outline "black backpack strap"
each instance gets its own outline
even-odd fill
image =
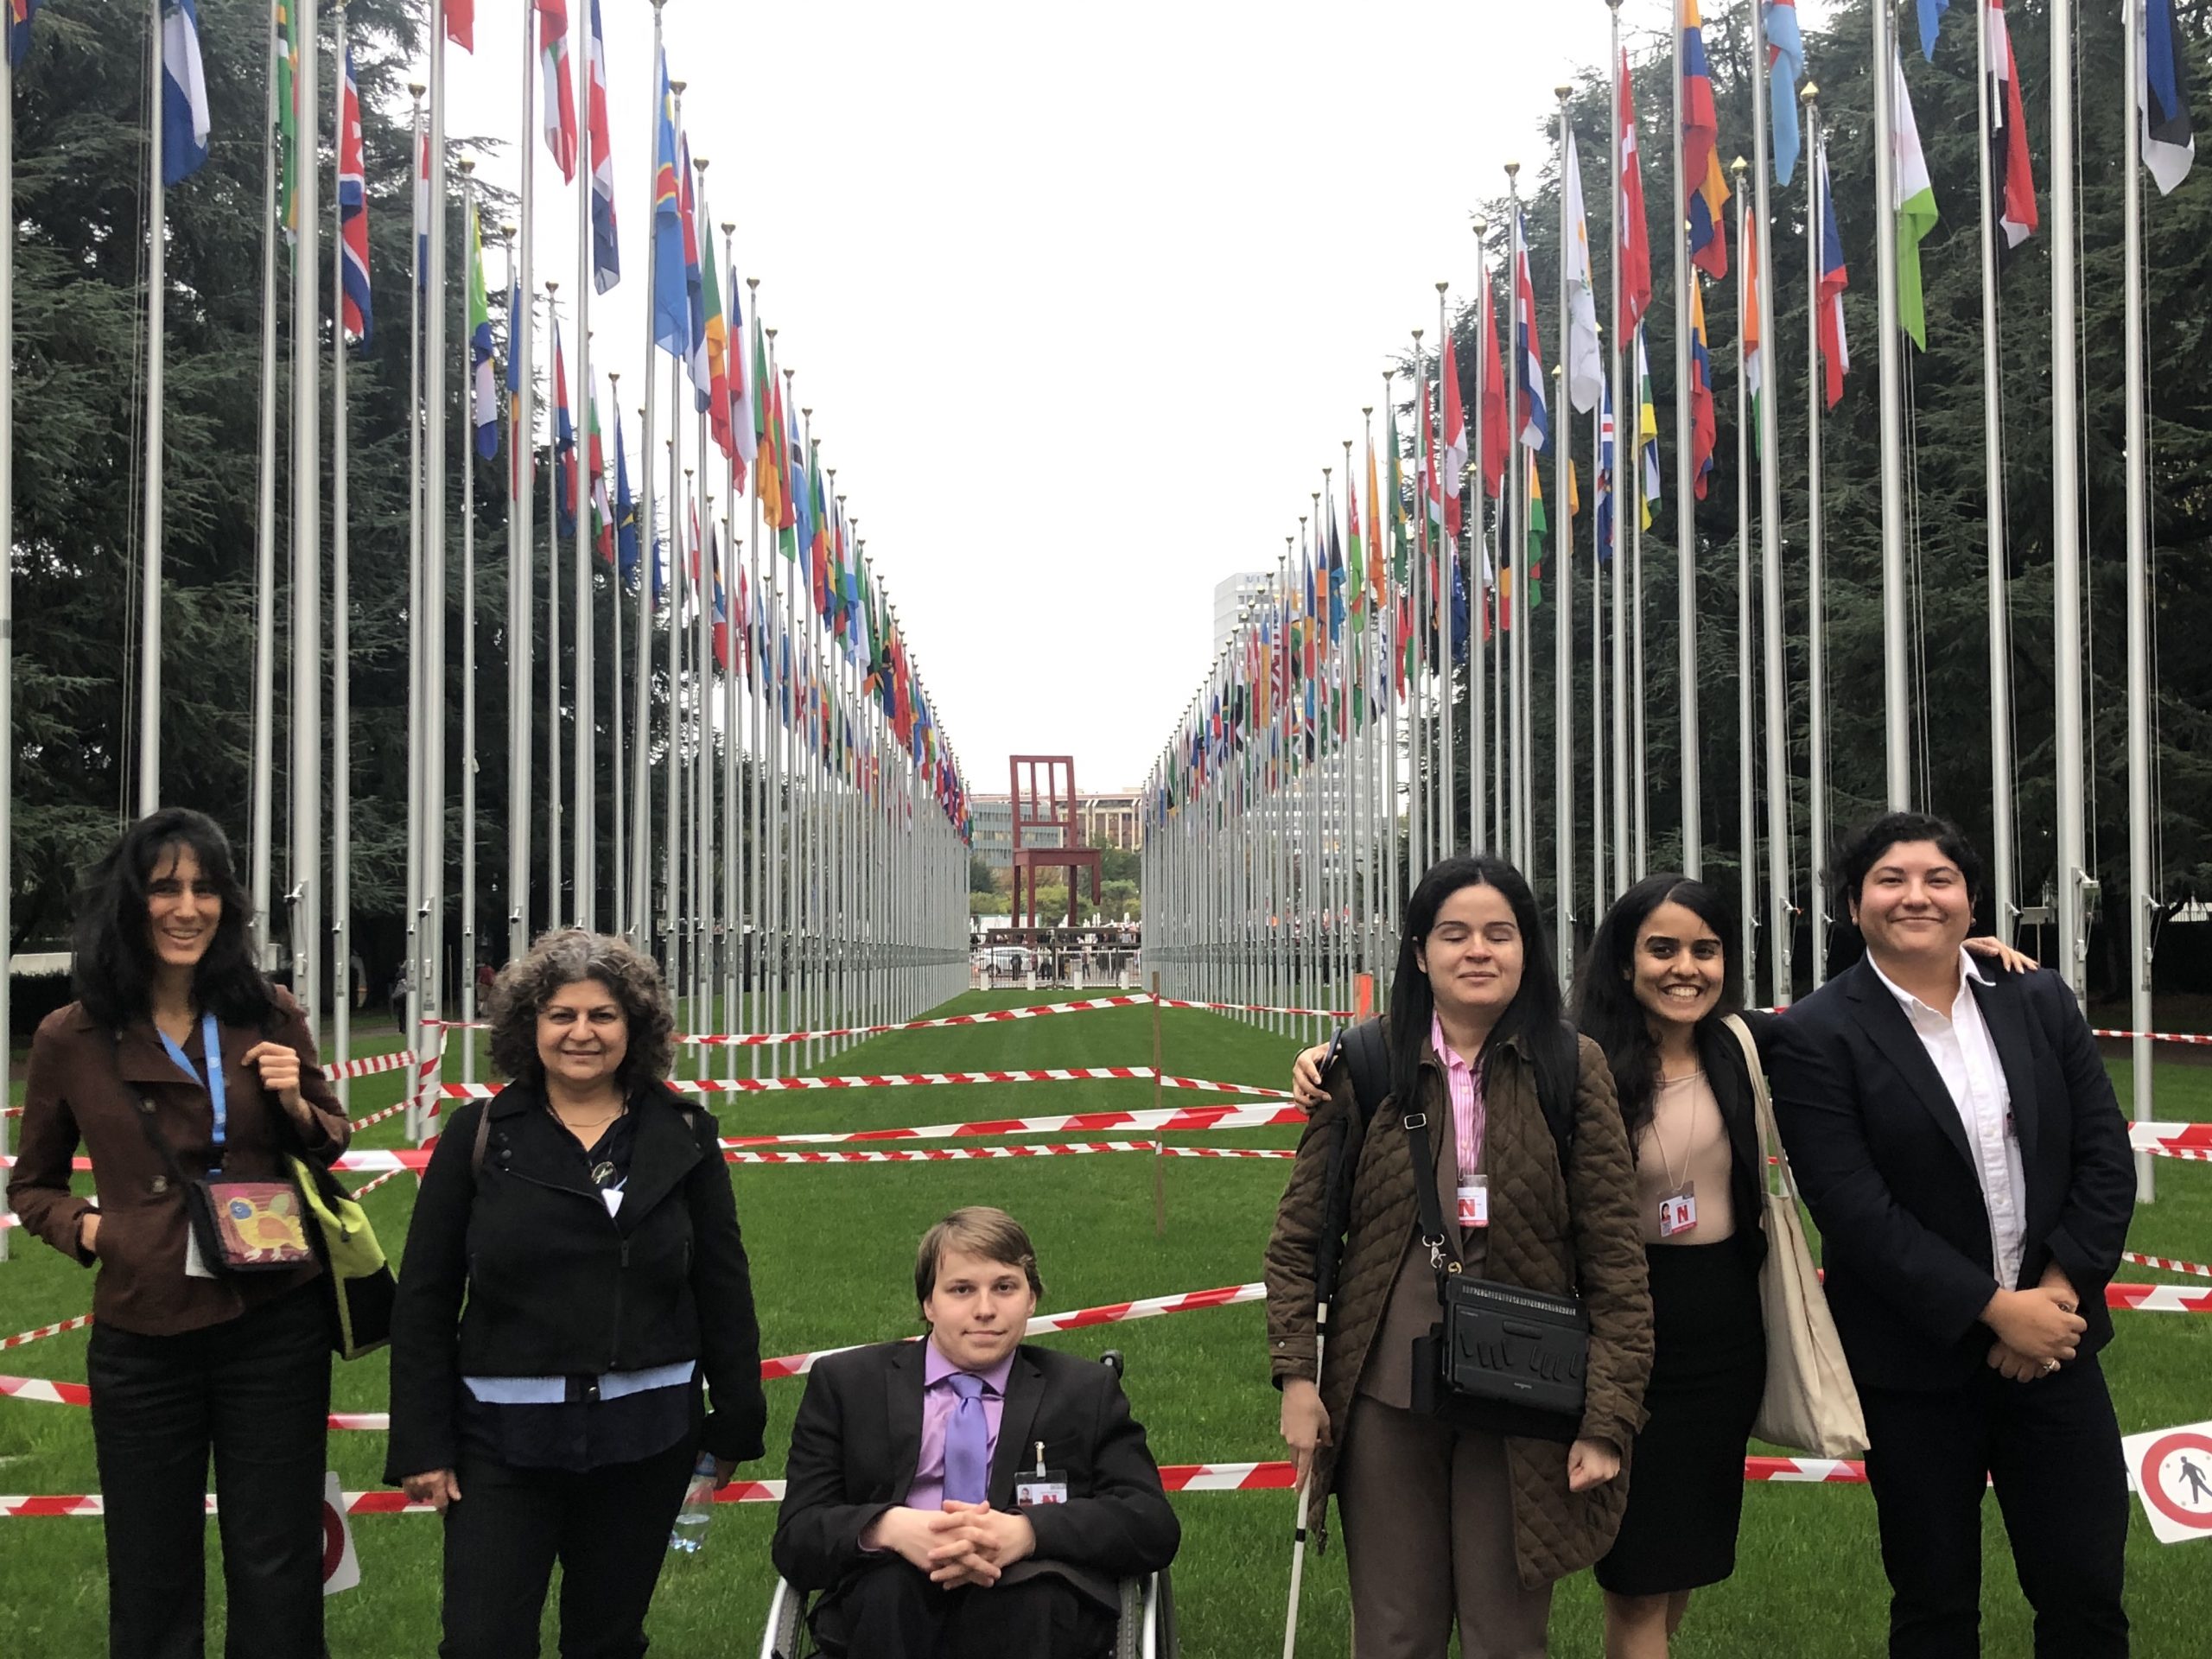
[[[491,1099],[486,1099],[480,1103],[480,1116],[474,1131],[471,1155],[472,1184],[480,1185],[480,1179],[487,1147],[489,1133]]]
[[[1363,1129],[1390,1094],[1389,1062],[1382,1023],[1379,1019],[1362,1021],[1340,1032],[1333,1046],[1348,1065]]]

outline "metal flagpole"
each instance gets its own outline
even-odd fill
[[[1612,468],[1611,709],[1612,880],[1603,898],[1617,897],[1630,885],[1631,845],[1627,607],[1627,562],[1622,544],[1624,524],[1641,517],[1640,394],[1631,400],[1623,365],[1632,359],[1624,326],[1622,251],[1625,238],[1620,111],[1625,92],[1619,20],[1620,0],[1610,0],[1608,232],[1611,248],[1608,380],[1613,390],[1614,456]]]
[[[322,941],[321,847],[321,645],[319,401],[318,168],[312,148],[320,127],[317,0],[301,0],[300,26],[302,46],[296,71],[297,124],[302,150],[297,173],[297,248],[294,268],[293,454],[292,781],[293,990],[313,1029],[321,1011],[320,960]],[[149,448],[151,523],[149,547],[158,554],[159,445]],[[156,378],[149,417],[150,430],[159,432],[161,397]],[[158,646],[148,664],[156,685],[159,680]],[[158,321],[153,336],[156,364],[160,355]],[[145,779],[158,789],[158,774]]]
[[[249,779],[251,925],[257,968],[269,968],[275,776],[274,761],[276,409],[280,149],[277,54],[283,48],[271,3],[266,37],[269,69],[263,213],[262,309],[251,748]],[[415,98],[416,141],[410,157],[420,154],[420,92]],[[0,422],[12,417],[9,399],[0,396]],[[0,251],[0,259],[12,260],[13,237]],[[0,385],[13,372],[10,362],[0,365]],[[4,630],[0,630],[0,656],[10,649]],[[12,145],[12,121],[0,143]],[[12,457],[0,457],[1,478]],[[0,293],[11,293],[11,287],[0,281]]]
[[[2056,873],[2060,959],[2056,966],[2079,1001],[2086,1002],[2087,907],[2085,846],[2085,776],[2081,639],[2082,635],[2080,507],[2079,380],[2077,326],[2078,273],[2075,263],[2076,162],[2073,76],[2073,0],[2051,0],[2050,13],[2051,113],[2051,351],[2053,523],[2055,702]]]
[[[1886,804],[1892,811],[1907,809],[1912,795],[1907,652],[1910,626],[1905,556],[1906,537],[1901,399],[1904,372],[1898,312],[1895,130],[1896,98],[1902,83],[1902,63],[1893,39],[1893,21],[1886,3],[1872,6],[1878,334],[1883,667]]]
[[[1751,551],[1751,520],[1750,480],[1751,452],[1748,392],[1749,362],[1746,343],[1753,302],[1746,283],[1739,283],[1736,358],[1737,505],[1735,678],[1737,690],[1739,883],[1738,920],[1741,969],[1746,996],[1755,995],[1758,963],[1758,854],[1755,823],[1756,794],[1754,692],[1755,671],[1751,646],[1753,580]],[[1739,156],[1731,165],[1734,194],[1737,247],[1748,265],[1746,163]]]
[[[590,303],[594,285],[591,205],[595,164],[591,120],[591,63],[598,38],[588,6],[581,7],[570,35],[582,48],[573,52],[577,116],[577,258],[575,305],[575,410],[571,416],[575,434],[572,608],[575,632],[575,675],[572,772],[574,780],[572,872],[574,887],[570,914],[586,931],[598,931],[596,774],[598,766],[594,638],[595,582],[592,567],[591,509],[594,491],[586,476],[589,458],[593,383],[590,347]]]
[[[753,649],[748,671],[752,707],[750,721],[753,790],[751,911],[749,936],[751,994],[748,999],[748,1029],[761,1030],[765,1010],[762,953],[769,911],[767,842],[771,804],[767,762],[768,672],[765,643],[754,635],[755,617],[761,604],[760,542],[764,526],[760,491],[761,456],[756,453],[748,489],[748,535],[746,546],[751,601],[745,624]],[[760,432],[768,410],[768,385],[753,385],[756,435]],[[759,330],[758,279],[747,279],[747,315],[755,331]],[[752,1076],[761,1073],[760,1049],[752,1050]],[[744,350],[745,341],[734,340],[732,350]],[[755,364],[748,360],[746,372],[753,373]]]
[[[1491,570],[1487,562],[1484,393],[1484,321],[1490,315],[1491,293],[1484,238],[1489,224],[1479,213],[1471,220],[1477,251],[1475,330],[1477,374],[1470,455],[1471,481],[1463,483],[1469,531],[1466,584],[1469,595],[1468,656],[1469,725],[1467,752],[1467,846],[1471,851],[1485,849],[1491,842],[1485,826],[1487,803],[1484,778],[1488,717],[1484,663],[1491,646],[1484,620],[1489,613]]]
[[[1672,146],[1673,194],[1669,216],[1673,228],[1677,459],[1678,626],[1678,691],[1681,705],[1681,861],[1683,873],[1693,880],[1702,877],[1702,840],[1695,602],[1696,538],[1691,404],[1690,274],[1687,219],[1688,191],[1683,140],[1683,21],[1680,0],[1675,5]],[[1639,870],[1645,862],[1639,847]]]
[[[10,877],[0,880],[0,1037],[11,1033],[13,844],[12,792],[15,778],[12,664],[12,557],[0,557],[0,867]],[[15,232],[0,236],[0,547],[13,547],[13,381]],[[13,200],[13,74],[10,52],[0,48],[0,200]],[[10,1135],[9,1117],[0,1113],[0,1208],[12,1209],[9,1203]],[[273,219],[273,175],[264,205],[264,232]],[[0,1229],[0,1262],[10,1259],[9,1229]],[[270,303],[264,284],[264,306]]]
[[[1421,328],[1412,330],[1414,371],[1418,392],[1413,427],[1416,454],[1415,543],[1412,573],[1414,651],[1408,675],[1409,711],[1409,868],[1424,871],[1434,860],[1431,830],[1432,793],[1427,769],[1431,760],[1426,680],[1433,631],[1430,621],[1428,567],[1432,546],[1427,502],[1434,480],[1427,476],[1433,444],[1427,439],[1430,385]]]
[[[679,819],[684,728],[682,683],[683,604],[685,578],[680,545],[684,521],[677,460],[684,376],[683,352],[672,353],[668,400],[669,431],[665,437],[670,611],[668,620],[668,745],[664,808],[664,857],[661,887],[664,930],[661,954],[664,977],[672,999],[681,999],[683,944],[680,931],[680,887],[684,848]],[[677,142],[674,162],[679,194],[686,181],[681,175],[685,162],[682,109],[685,82],[671,79],[668,84]],[[645,463],[649,491],[652,459],[649,454]]]
[[[1640,881],[1649,874],[1649,777],[1648,766],[1647,665],[1644,642],[1643,518],[1645,501],[1643,436],[1642,427],[1643,374],[1646,355],[1644,330],[1640,324],[1636,332],[1637,384],[1631,443],[1636,512],[1630,518],[1631,585],[1630,613],[1634,772],[1631,791],[1634,877]]]
[[[639,598],[633,639],[632,727],[629,810],[626,829],[629,864],[625,905],[631,943],[644,953],[652,954],[654,908],[652,894],[651,758],[652,621],[658,605],[657,510],[653,480],[658,334],[655,296],[658,288],[658,238],[649,223],[647,238],[646,300],[647,331],[639,456],[641,491],[633,509],[639,516]],[[652,72],[655,100],[659,98],[663,61],[663,9],[666,0],[654,0]],[[649,200],[657,200],[658,186],[658,137],[649,154]]]
[[[1591,788],[1591,919],[1593,929],[1605,912],[1607,901],[1606,715],[1605,659],[1605,592],[1607,560],[1603,526],[1596,507],[1604,490],[1615,486],[1618,466],[1604,477],[1606,414],[1600,392],[1600,406],[1592,410],[1593,488],[1592,535],[1592,562],[1590,653]],[[1613,496],[1616,519],[1618,516],[1618,490]]]
[[[332,886],[328,932],[333,996],[333,1051],[340,1060],[351,1057],[353,993],[350,940],[351,853],[349,552],[348,525],[346,337],[344,308],[343,181],[347,48],[346,0],[334,0],[334,165],[340,176],[332,197],[332,480],[330,803]],[[340,1103],[350,1103],[350,1078],[335,1080]]]
[[[406,868],[404,1027],[398,1034],[402,1049],[412,1049],[422,1040],[423,923],[426,817],[423,732],[426,720],[423,524],[423,367],[421,352],[429,201],[423,165],[427,148],[423,82],[409,84],[413,109],[410,169],[417,222],[410,243],[410,491],[409,505]],[[423,1101],[410,1094],[406,1118],[407,1138],[420,1140]],[[264,484],[273,524],[273,480]],[[273,422],[270,418],[268,454],[274,455]],[[273,323],[269,329],[273,362]]]
[[[1987,922],[1997,937],[2010,942],[2017,913],[2009,589],[2005,569],[2006,520],[2001,420],[2003,399],[1999,353],[1997,230],[1991,149],[1993,126],[1992,78],[1994,72],[1986,0],[1977,0],[1978,178],[1980,190],[1986,517],[1986,570],[1992,791],[1991,905]],[[2148,1170],[2147,1158],[2138,1167]]]
[[[1570,991],[1575,963],[1573,654],[1573,622],[1574,607],[1572,444],[1573,421],[1565,370],[1570,353],[1568,250],[1574,228],[1568,224],[1569,192],[1560,191],[1560,265],[1553,429],[1558,522],[1552,541],[1560,557],[1554,613],[1554,818],[1553,836],[1555,868],[1554,917],[1555,939],[1562,993]],[[1572,159],[1570,86],[1555,88],[1559,104],[1559,136],[1562,169]]]
[[[423,568],[424,571],[423,747],[423,906],[418,938],[421,1017],[443,1017],[445,855],[446,635],[449,588],[447,576],[445,458],[448,288],[447,283],[446,12],[444,0],[435,0],[429,21],[429,245],[426,295],[425,379]],[[313,223],[312,203],[302,199],[302,226]],[[407,1034],[411,1044],[423,1035],[420,1027]],[[314,130],[302,110],[301,131]],[[424,1128],[420,1110],[415,1115],[417,1131]]]
[[[1755,225],[1760,276],[1755,298],[1762,351],[1762,391],[1758,410],[1764,682],[1767,855],[1771,1006],[1785,1007],[1792,1001],[1794,915],[1790,782],[1787,768],[1787,695],[1782,591],[1779,409],[1780,353],[1774,318],[1770,188],[1773,181],[1767,117],[1755,116]],[[1768,109],[1767,86],[1770,68],[1764,21],[1758,22],[1754,48],[1758,111]]]
[[[557,403],[549,408],[546,492],[548,543],[546,659],[546,798],[548,818],[545,897],[548,928],[560,925],[564,912],[563,899],[563,831],[564,815],[562,740],[563,633],[560,592],[562,582],[562,547],[558,519],[561,475],[557,451],[557,423],[563,410]],[[561,357],[557,305],[558,279],[547,279],[543,284],[546,295],[549,341],[554,360]]]
[[[531,709],[535,686],[534,493],[535,377],[534,181],[537,162],[536,86],[531,12],[525,15],[523,50],[518,269],[511,290],[510,353],[520,369],[510,372],[515,389],[511,424],[509,575],[509,859],[508,862],[509,956],[518,958],[527,950],[531,936],[531,845],[537,792],[531,779],[535,759]],[[548,922],[556,918],[557,894],[549,896]]]
[[[473,1026],[479,1016],[475,969],[479,956],[477,936],[477,726],[474,487],[474,341],[465,336],[461,346],[468,416],[463,421],[456,450],[461,477],[461,838],[459,978],[461,1015],[463,1025]],[[472,264],[465,284],[466,305],[473,308],[477,292],[477,232],[473,160],[463,156],[458,164],[462,174],[463,223],[468,235]],[[463,1046],[463,1081],[474,1082],[475,1047],[474,1034]]]
[[[1438,537],[1437,589],[1433,606],[1438,681],[1439,723],[1438,743],[1440,783],[1437,792],[1438,856],[1449,856],[1461,845],[1456,829],[1455,692],[1452,637],[1452,599],[1458,555],[1457,540],[1448,524],[1449,494],[1442,480],[1451,435],[1444,428],[1444,375],[1458,375],[1447,311],[1448,283],[1437,283],[1439,303],[1436,465],[1440,474],[1434,485],[1440,505],[1447,510]]]
[[[164,317],[166,280],[166,226],[163,129],[165,111],[162,0],[150,0],[147,216],[148,323],[146,421],[142,503],[139,690],[137,812],[142,817],[159,808],[161,793],[162,645],[162,549],[163,532]],[[302,112],[312,108],[312,71],[302,95]],[[304,200],[312,200],[312,187],[305,181],[312,168],[302,168]],[[310,36],[315,0],[305,0]]]
[[[2149,454],[2144,334],[2141,142],[2143,116],[2132,107],[2126,115],[2124,226],[2126,423],[2126,728],[2128,820],[2130,1011],[2133,1116],[2139,1122],[2153,1118],[2152,923],[2158,901],[2152,842],[2154,805],[2152,781],[2147,494]],[[2145,17],[2142,0],[2129,0],[2125,7],[2126,97],[2134,104],[2143,84]],[[2137,1198],[2146,1203],[2155,1198],[2151,1155],[2135,1153]],[[2070,241],[2053,250],[2062,260],[2071,259]],[[1984,236],[1990,237],[1990,213],[1984,210]],[[1983,126],[1986,168],[1987,122]]]
[[[1815,159],[1807,180],[1808,367],[1808,762],[1810,983],[1816,989],[1825,982],[1828,949],[1829,894],[1820,868],[1828,855],[1827,753],[1824,566],[1822,418],[1824,410],[1818,317],[1825,235],[1821,206],[1827,176],[1825,138],[1821,129],[1816,86],[1808,80],[1800,94],[1804,105],[1807,152]]]
[[[1510,509],[1504,563],[1510,562],[1510,587],[1504,655],[1510,687],[1510,734],[1506,766],[1511,779],[1509,847],[1510,861],[1525,872],[1529,850],[1525,780],[1522,763],[1528,742],[1528,713],[1521,675],[1525,656],[1528,573],[1527,545],[1528,502],[1522,492],[1525,457],[1521,439],[1524,422],[1521,408],[1521,383],[1527,368],[1520,339],[1519,270],[1524,241],[1517,188],[1518,162],[1506,162],[1511,215],[1506,284],[1509,299],[1504,351],[1507,358],[1508,455],[1507,489]],[[1506,721],[1503,705],[1499,715],[1502,733]]]
[[[612,484],[607,482],[610,522],[613,538],[614,566],[608,573],[610,620],[609,702],[607,723],[610,747],[610,761],[607,774],[611,833],[609,883],[611,899],[610,931],[627,938],[632,933],[628,897],[628,859],[626,838],[623,628],[623,584],[620,566],[620,526]],[[610,405],[618,426],[620,420],[619,372],[609,371]],[[602,470],[594,472],[594,486],[607,482]]]

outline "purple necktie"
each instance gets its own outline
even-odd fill
[[[943,1379],[959,1396],[946,1428],[944,1459],[944,1499],[979,1504],[987,1501],[988,1474],[988,1432],[982,1397],[985,1386],[982,1377],[963,1371],[951,1371]]]

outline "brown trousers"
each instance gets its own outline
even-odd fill
[[[1464,1659],[1540,1659],[1545,1654],[1552,1588],[1524,1589],[1518,1578],[1504,1440],[1493,1433],[1449,1429],[1428,1417],[1356,1396],[1335,1481],[1353,1607],[1353,1659],[1446,1659],[1456,1616]]]

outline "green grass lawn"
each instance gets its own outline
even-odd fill
[[[912,1333],[912,1253],[919,1232],[952,1206],[984,1200],[1012,1209],[1036,1236],[1050,1311],[1253,1281],[1287,1166],[1265,1160],[1166,1160],[1166,1236],[1154,1236],[1154,1160],[1135,1155],[918,1166],[741,1167],[734,1172],[753,1265],[766,1353],[776,1354]],[[1738,1570],[1732,1582],[1698,1595],[1676,1656],[1863,1656],[1881,1650],[1885,1604],[1870,1497],[1863,1488],[1758,1485],[1747,1493]],[[1281,1455],[1259,1306],[1243,1306],[1050,1338],[1074,1352],[1125,1351],[1129,1391],[1161,1462],[1240,1461]],[[1287,1493],[1182,1496],[1183,1549],[1174,1573],[1185,1651],[1198,1659],[1241,1659],[1279,1648],[1293,1509]],[[91,1655],[104,1646],[104,1555],[95,1520],[0,1521],[0,1652]],[[816,1068],[837,1072],[1149,1064],[1154,1014],[1141,1008],[878,1038]],[[718,1102],[724,1132],[856,1128],[1152,1104],[1147,1086],[1124,1083],[919,1089]],[[753,1652],[772,1578],[766,1554],[772,1508],[724,1506],[702,1555],[669,1566],[649,1625],[658,1655],[702,1656]],[[440,1529],[430,1516],[359,1517],[363,1586],[330,1602],[330,1648],[341,1659],[427,1655],[435,1649]],[[2124,1313],[2107,1363],[2125,1433],[2212,1417],[2212,1318]],[[2144,1659],[2183,1659],[2212,1646],[2212,1575],[2205,1546],[2160,1548],[2139,1515],[2131,1523],[2128,1600]],[[97,1490],[88,1418],[81,1410],[0,1401],[0,1491],[35,1494]],[[1281,1084],[1295,1044],[1212,1014],[1171,1010],[1164,1017],[1166,1069],[1186,1075]],[[14,1261],[0,1266],[0,1335],[83,1313],[91,1290],[85,1273],[18,1231]],[[2160,1199],[2138,1215],[2133,1248],[2196,1261],[2212,1257],[2212,1168],[2169,1160],[2158,1165]],[[2031,1630],[1992,1503],[1987,1510],[1986,1652],[2026,1654]],[[1348,1611],[1340,1553],[1309,1565],[1301,1651],[1344,1655]],[[1599,1598],[1586,1573],[1560,1586],[1553,1624],[1555,1652],[1598,1652]],[[0,1355],[0,1370],[80,1381],[86,1337],[77,1332]],[[2212,1118],[2212,1068],[2161,1069],[2160,1116]],[[349,1491],[378,1484],[382,1436],[334,1433],[331,1462]],[[380,1355],[335,1370],[338,1409],[382,1409],[385,1365]],[[402,1177],[367,1200],[389,1249],[398,1251],[414,1185]],[[756,1474],[774,1475],[803,1382],[771,1382],[770,1454]],[[398,1098],[399,1079],[386,1076],[354,1085],[356,1116]],[[1056,1000],[1052,993],[968,995],[954,1009]],[[1289,1131],[1197,1136],[1207,1143],[1289,1144]],[[398,1145],[396,1123],[365,1134],[362,1145]],[[362,1052],[392,1047],[389,1033],[363,1038]]]

